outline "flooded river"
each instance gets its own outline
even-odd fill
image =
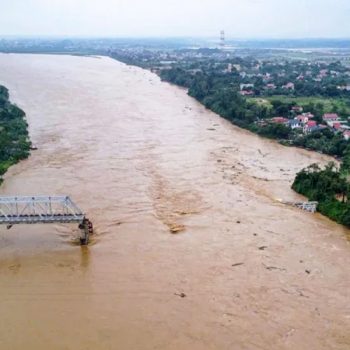
[[[39,149],[28,159],[10,169],[0,190],[0,194],[69,194],[94,223],[96,233],[89,247],[82,248],[75,243],[79,233],[76,225],[17,226],[9,230],[0,227],[0,350],[31,350],[180,349],[199,350],[266,349],[325,350],[350,348],[350,249],[347,230],[319,215],[313,215],[284,205],[280,202],[300,198],[289,189],[297,170],[314,162],[325,162],[330,160],[318,154],[282,146],[239,129],[209,111],[188,96],[184,90],[162,82],[152,73],[107,58],[31,55],[0,55],[0,82],[10,89],[11,99],[26,111],[32,140]],[[183,230],[177,234],[170,233],[175,229]]]

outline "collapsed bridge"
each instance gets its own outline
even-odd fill
[[[290,205],[298,208],[309,212],[314,213],[317,211],[318,202],[316,201],[297,202],[294,202],[282,201],[283,204]]]
[[[0,196],[0,224],[5,224],[9,228],[16,224],[31,224],[68,223],[78,223],[82,233],[80,240],[82,245],[88,244],[89,237],[93,232],[93,227],[90,221],[76,204],[67,196]]]

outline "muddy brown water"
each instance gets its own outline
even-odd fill
[[[40,148],[28,159],[10,169],[0,190],[0,194],[69,194],[94,223],[97,232],[90,246],[83,249],[74,243],[79,233],[75,225],[17,226],[8,231],[0,227],[0,349],[85,349],[250,349],[350,349],[350,249],[347,230],[317,214],[313,215],[281,204],[281,200],[291,200],[300,198],[289,188],[297,170],[314,162],[328,162],[328,157],[294,148],[287,148],[234,127],[193,100],[181,89],[162,82],[149,72],[105,58],[33,55],[0,55],[0,82],[10,89],[11,99],[27,112],[32,142]],[[174,228],[184,229],[176,235],[169,232]]]

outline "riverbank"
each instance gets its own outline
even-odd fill
[[[29,140],[28,125],[26,121],[25,114],[20,108],[10,102],[9,97],[9,92],[7,88],[0,85],[0,185],[3,181],[3,176],[10,167],[29,156],[31,144]]]

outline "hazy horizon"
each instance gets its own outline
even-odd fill
[[[350,3],[345,0],[302,0],[297,3],[293,0],[217,0],[169,1],[151,0],[146,1],[136,0],[59,0],[15,0],[10,3],[0,0],[1,7],[0,20],[0,36],[58,37],[153,38],[216,38],[220,30],[225,30],[227,38],[246,39],[342,39],[350,37],[350,27],[348,23],[350,12]]]
[[[10,39],[16,38],[21,39],[105,39],[126,40],[141,39],[164,40],[170,40],[174,39],[185,40],[197,39],[204,40],[219,40],[219,32],[216,33],[216,35],[208,36],[181,36],[177,35],[159,36],[154,36],[150,35],[146,36],[137,35],[133,36],[101,35],[71,35],[67,34],[63,35],[55,34],[48,35],[38,34],[6,34],[4,35],[0,34],[0,38],[5,39],[9,38]],[[349,40],[350,42],[350,35],[347,37],[257,37],[230,37],[225,34],[225,40],[246,41],[255,41],[274,40],[278,41],[285,40],[297,41],[310,40],[330,40],[334,41]]]

